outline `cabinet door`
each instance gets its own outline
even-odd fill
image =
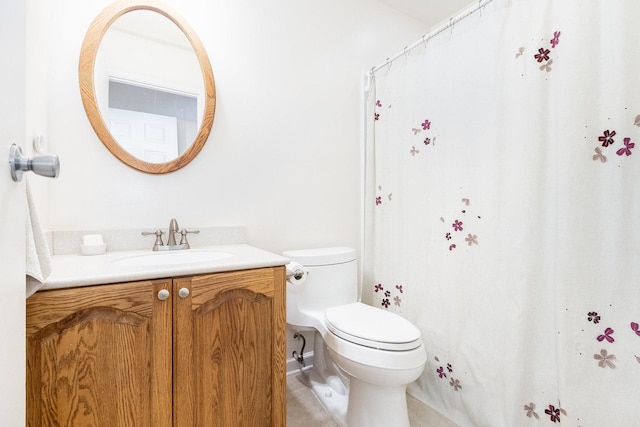
[[[27,426],[170,426],[172,379],[171,297],[165,300],[157,299],[158,292],[163,289],[171,290],[171,280],[141,282],[44,291],[36,293],[26,301],[27,321]]]
[[[175,301],[174,308],[174,419],[176,427],[207,426],[234,426],[277,427],[285,425],[285,343],[284,268],[279,267],[214,274],[174,280]]]

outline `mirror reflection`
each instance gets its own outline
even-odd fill
[[[151,163],[164,163],[175,159],[184,153],[195,139],[202,122],[205,99],[205,89],[198,58],[185,34],[169,18],[150,10],[133,10],[118,17],[105,32],[96,55],[94,71],[95,92],[100,113],[109,131],[117,143],[130,154],[143,161]]]
[[[214,76],[205,48],[195,32],[176,12],[158,0],[146,0],[138,4],[135,0],[118,0],[103,10],[90,24],[82,44],[78,70],[80,93],[87,117],[99,139],[112,154],[125,164],[140,171],[153,174],[171,173],[187,165],[196,157],[207,141],[213,124],[216,101]]]

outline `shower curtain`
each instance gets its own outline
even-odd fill
[[[402,315],[419,327],[429,356],[424,372],[408,391],[462,426],[538,426],[559,423],[570,426],[627,427],[640,425],[640,163],[640,81],[640,3],[636,0],[496,0],[374,72],[371,78],[367,109],[365,244],[363,258],[363,301]]]

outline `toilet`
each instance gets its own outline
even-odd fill
[[[420,332],[411,322],[394,313],[362,303],[357,301],[357,266],[355,250],[345,247],[287,251],[282,254],[292,262],[287,267],[286,311],[287,323],[296,331],[315,331],[313,367],[308,373],[309,385],[317,397],[340,425],[350,427],[410,427],[406,399],[406,386],[420,377],[426,362],[426,353]],[[300,267],[304,273],[301,277]]]

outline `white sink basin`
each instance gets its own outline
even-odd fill
[[[115,265],[127,267],[159,267],[192,264],[215,261],[227,258],[234,255],[230,252],[199,250],[174,250],[176,251],[159,252],[155,252],[147,254],[137,255],[133,255],[115,259],[111,261]]]

